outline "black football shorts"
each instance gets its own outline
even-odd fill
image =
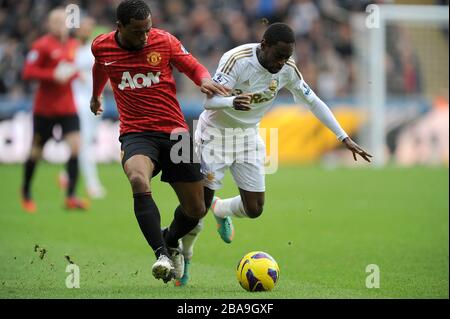
[[[122,166],[130,158],[135,155],[143,155],[149,157],[152,161],[155,167],[153,173],[153,177],[157,175],[161,170],[161,181],[170,183],[175,182],[194,182],[203,180],[203,176],[201,172],[199,160],[194,150],[192,138],[187,131],[176,135],[177,139],[170,139],[170,134],[161,132],[135,132],[123,134],[118,138],[121,143],[122,157]]]
[[[77,114],[70,115],[64,116],[58,116],[48,117],[34,114],[33,117],[33,132],[34,138],[38,139],[40,145],[43,146],[49,139],[53,137],[53,130],[54,126],[59,125],[61,126],[63,136],[69,133],[79,131],[80,129],[80,124],[79,119]]]

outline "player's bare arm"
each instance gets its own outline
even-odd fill
[[[363,149],[349,137],[347,137],[342,141],[349,150],[353,153],[353,157],[355,161],[357,161],[357,157],[356,154],[357,154],[362,157],[365,161],[370,162],[371,162],[370,158],[372,158],[372,155],[368,153]]]

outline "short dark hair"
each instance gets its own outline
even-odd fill
[[[147,18],[151,13],[151,11],[147,3],[142,0],[124,0],[118,5],[116,12],[117,20],[125,26],[129,23],[131,19],[139,20],[143,20]]]
[[[278,42],[293,43],[295,43],[295,36],[293,31],[287,24],[283,23],[273,23],[268,27],[263,36],[263,38],[268,45],[270,46],[274,45]]]

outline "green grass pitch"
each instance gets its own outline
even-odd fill
[[[299,298],[449,298],[449,225],[448,168],[399,168],[389,167],[384,169],[352,168],[326,169],[322,167],[281,167],[276,174],[267,176],[267,186],[265,212],[258,220],[234,219],[236,234],[233,244],[228,245],[222,242],[217,234],[213,217],[208,215],[195,251],[189,286],[180,288],[153,279],[150,270],[155,258],[140,232],[135,218],[129,185],[119,165],[102,165],[100,172],[108,191],[107,199],[92,202],[91,209],[85,213],[70,213],[62,209],[63,192],[56,186],[56,177],[62,165],[39,164],[33,187],[39,212],[35,215],[28,215],[21,211],[19,204],[19,187],[23,172],[20,166],[0,165],[0,298]],[[248,293],[239,286],[235,276],[236,265],[243,254],[253,250],[265,250],[278,261],[281,273],[277,287],[270,293]],[[153,193],[161,212],[163,225],[168,224],[177,203],[172,189],[157,178],[153,182]],[[69,289],[65,287],[67,261],[65,253],[80,267],[80,289]],[[366,266],[370,264],[377,264],[380,270],[380,288],[366,289]],[[223,189],[218,194],[222,197],[235,196],[237,191],[228,175]],[[45,247],[47,252],[42,260],[34,249],[35,244]]]

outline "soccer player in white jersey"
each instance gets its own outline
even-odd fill
[[[96,199],[105,197],[105,190],[99,178],[96,162],[94,155],[95,151],[94,144],[97,128],[102,118],[93,115],[89,108],[92,86],[92,67],[94,63],[94,58],[91,52],[91,37],[95,26],[95,22],[91,17],[85,16],[80,23],[80,27],[76,31],[76,35],[80,43],[75,56],[75,65],[79,71],[80,75],[73,83],[73,90],[78,114],[80,121],[81,144],[79,158],[80,168],[83,175],[87,191],[90,197]]]
[[[333,132],[336,136],[353,154],[356,161],[356,153],[369,163],[371,156],[354,142],[341,127],[326,104],[320,100],[305,82],[292,57],[294,51],[295,37],[291,27],[282,23],[274,23],[268,27],[260,43],[245,44],[226,52],[221,59],[213,80],[232,90],[230,97],[216,96],[207,99],[204,105],[205,109],[200,116],[195,135],[195,140],[201,160],[202,172],[205,177],[204,186],[206,206],[211,208],[218,223],[218,230],[221,237],[225,242],[230,243],[234,234],[231,216],[250,218],[257,218],[263,211],[265,188],[264,164],[265,146],[257,130],[262,118],[272,105],[280,89],[284,87],[292,93],[296,102],[307,105],[316,117]],[[189,277],[188,268],[195,240],[201,229],[201,224],[183,238],[183,248],[185,259],[185,276],[175,283],[179,286],[185,285]],[[222,181],[226,169],[230,169],[233,178],[239,190],[240,195],[232,198],[220,199],[214,196],[214,192],[222,187]]]

